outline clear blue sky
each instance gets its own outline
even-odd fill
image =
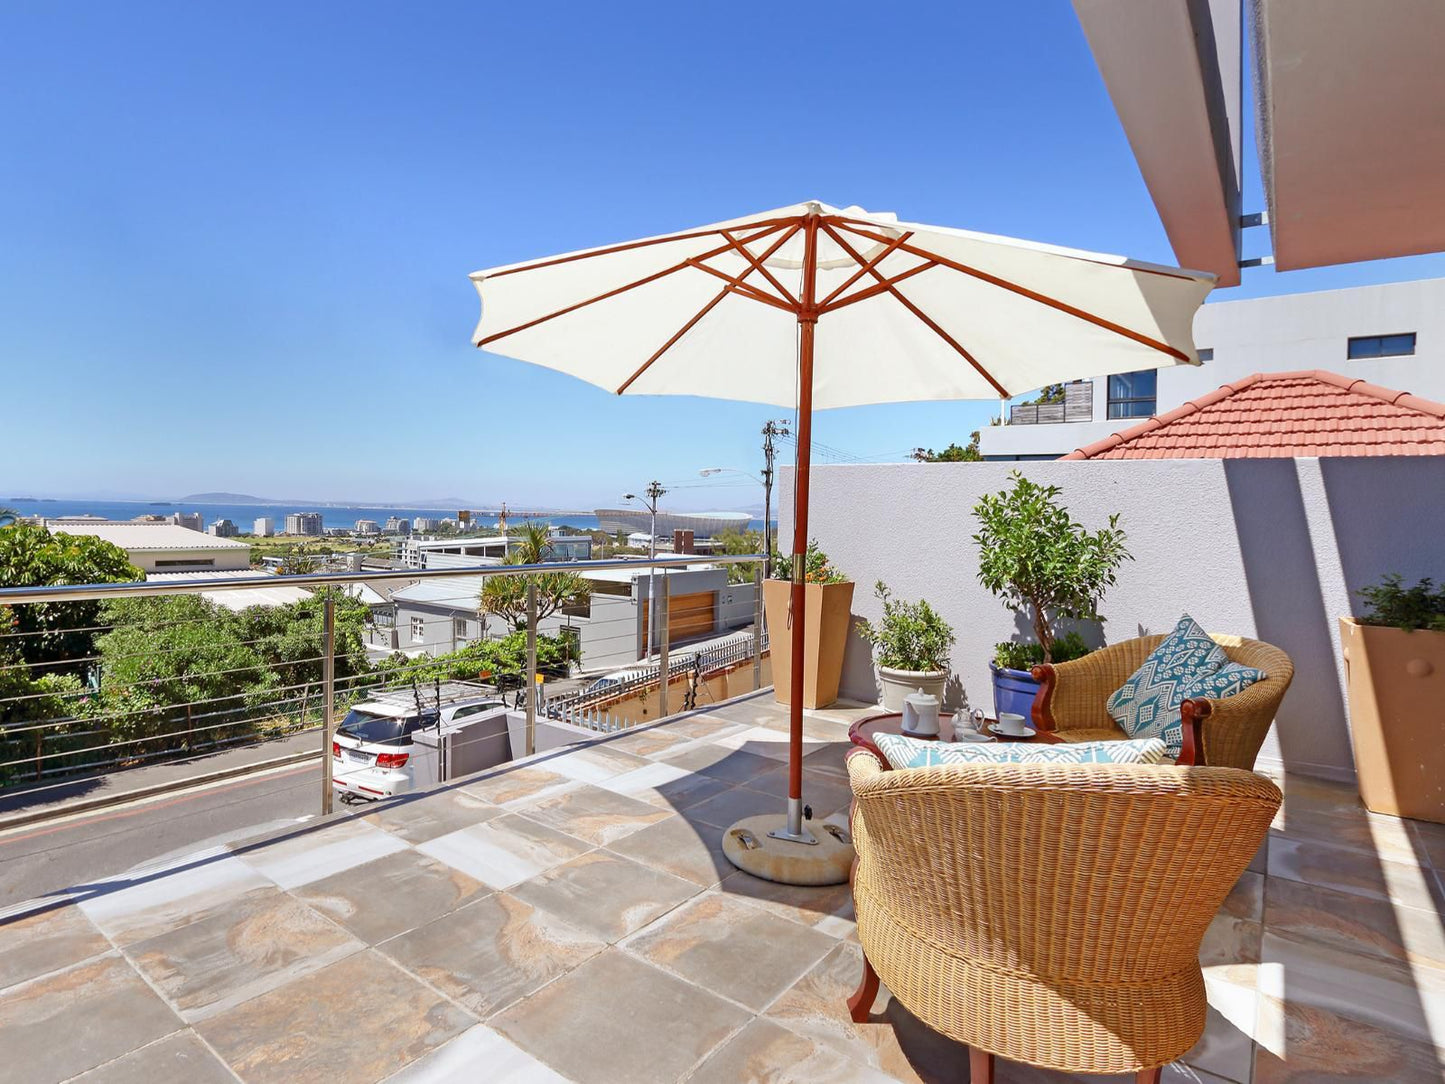
[[[466,273],[477,268],[689,226],[810,198],[1163,262],[1174,259],[1067,0],[989,4],[782,6],[776,4],[130,3],[7,4],[0,17],[0,333],[7,454],[0,461],[0,494],[172,496],[203,489],[331,499],[469,498],[590,507],[649,480],[691,480],[700,466],[758,467],[757,430],[770,411],[738,403],[615,396],[556,374],[477,352],[468,343],[478,306]],[[840,411],[818,417],[818,440],[865,458],[963,439],[996,407],[944,402]],[[1440,256],[1310,272],[1255,271],[1225,298],[1445,274]],[[740,507],[759,502],[754,487],[677,490],[675,507]]]

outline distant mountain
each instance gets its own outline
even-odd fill
[[[248,504],[265,505],[275,503],[264,498],[251,495],[226,492],[207,492],[187,495],[178,499],[177,503],[230,504]]]

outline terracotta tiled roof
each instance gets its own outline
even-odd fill
[[[1251,375],[1073,452],[1064,459],[1227,458],[1419,455],[1445,454],[1445,405],[1325,371],[1315,370]]]

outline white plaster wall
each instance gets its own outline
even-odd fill
[[[1069,462],[841,465],[813,469],[810,531],[837,565],[856,580],[854,616],[881,617],[872,584],[882,578],[903,598],[927,598],[957,630],[949,701],[993,710],[987,664],[995,642],[1023,636],[1026,624],[978,584],[972,508],[981,494],[1005,488],[1015,466],[1039,483],[1059,485],[1072,515],[1090,529],[1104,525],[1110,512],[1120,512],[1132,556],[1102,605],[1106,641],[1167,630],[1187,611],[1208,629],[1264,639],[1288,651],[1296,666],[1296,678],[1261,754],[1261,765],[1280,762],[1299,773],[1346,779],[1353,776],[1336,618],[1354,611],[1352,592],[1391,571],[1412,578],[1445,574],[1445,456],[1353,459],[1101,461]],[[869,701],[877,698],[869,646],[854,634],[845,655],[842,695]],[[792,470],[782,472],[781,539],[791,542]]]

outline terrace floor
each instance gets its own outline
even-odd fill
[[[883,992],[869,1024],[852,1025],[843,1006],[859,975],[860,958],[848,888],[788,889],[733,871],[719,850],[723,829],[741,816],[779,810],[786,783],[785,713],[766,694],[640,730],[549,753],[383,808],[372,807],[13,909],[0,920],[0,1078],[41,1082],[381,1081],[660,1082],[967,1080],[963,1051],[925,1028]],[[1438,867],[1445,871],[1445,828],[1369,815],[1345,787],[1288,778],[1286,808],[1260,855],[1220,912],[1202,951],[1212,1008],[1204,1040],[1164,1076],[1167,1081],[1438,1081],[1445,1034],[1445,952]],[[853,706],[809,714],[806,798],[818,819],[845,816],[850,794],[843,768],[847,722],[873,709]],[[1069,1077],[1001,1063],[1000,1080],[1041,1084]]]

